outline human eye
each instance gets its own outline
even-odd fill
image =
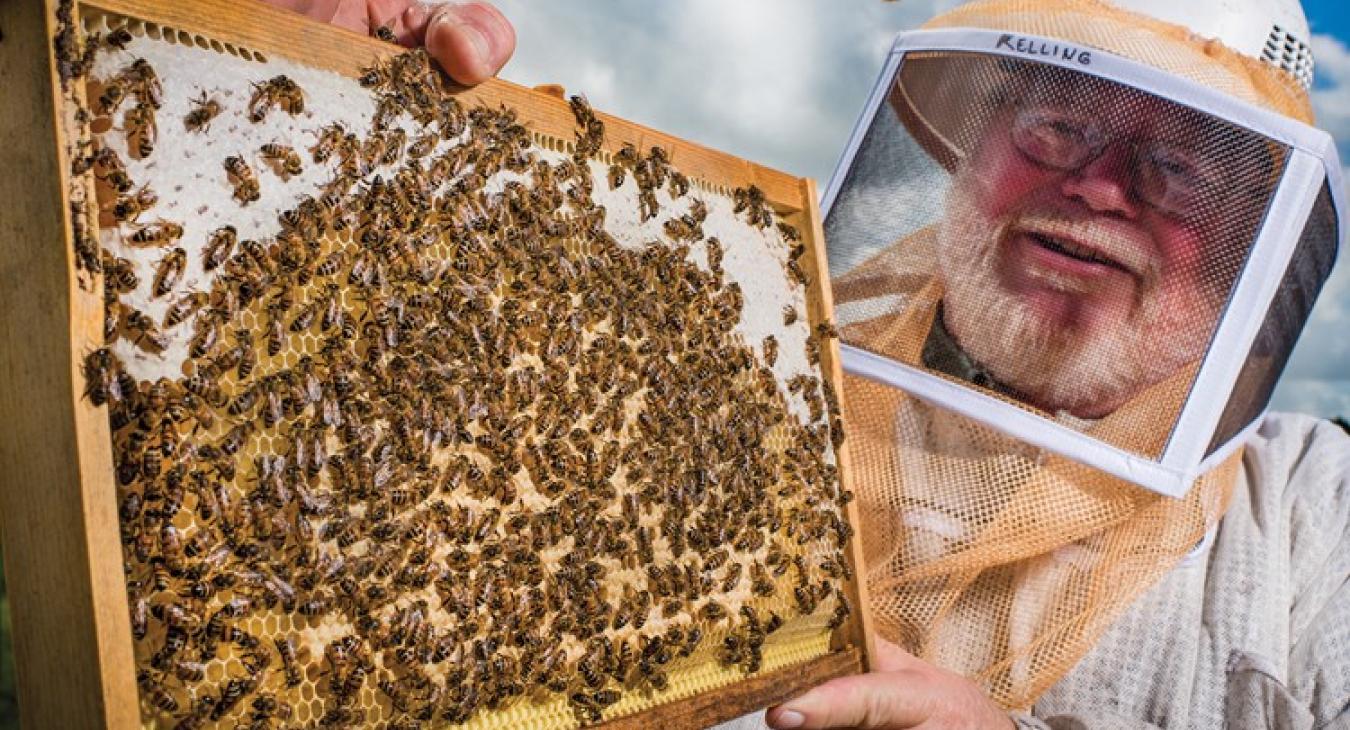
[[[1035,161],[1053,168],[1066,170],[1078,168],[1094,155],[1102,137],[1091,124],[1066,112],[1046,107],[1032,107],[1021,110],[1015,118],[1013,128],[1014,141],[1022,152]]]
[[[1196,208],[1201,205],[1209,192],[1220,186],[1216,166],[1204,158],[1184,149],[1163,143],[1154,142],[1145,144],[1140,148],[1142,193],[1148,202],[1168,214],[1186,216],[1194,213]]]
[[[1176,183],[1183,183],[1189,185],[1202,184],[1207,176],[1207,167],[1204,162],[1188,152],[1172,146],[1161,143],[1152,143],[1144,147],[1144,161],[1158,174]]]

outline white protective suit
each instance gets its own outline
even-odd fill
[[[1157,728],[1229,728],[1233,730],[1325,728],[1350,728],[1350,437],[1333,423],[1302,415],[1269,415],[1247,446],[1230,506],[1214,534],[1126,610],[1083,659],[1027,712],[1013,713],[1017,727],[1086,730]],[[718,726],[722,730],[765,728],[761,711]]]

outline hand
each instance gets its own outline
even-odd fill
[[[399,43],[411,47],[425,44],[428,51],[455,81],[467,85],[477,84],[495,75],[506,63],[514,51],[516,41],[513,26],[496,8],[486,2],[449,2],[442,4],[428,3],[417,0],[263,0],[270,4],[297,12],[309,17],[365,34],[380,26],[389,26]]]
[[[878,638],[873,672],[834,679],[768,711],[766,720],[775,730],[841,728],[863,728],[881,730],[922,727],[926,730],[958,728],[1011,730],[1014,726],[1010,717],[987,697],[983,690],[965,678],[918,659],[892,643]]]

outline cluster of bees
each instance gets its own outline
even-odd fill
[[[103,210],[130,231],[125,245],[163,250],[148,296],[175,298],[159,322],[136,308],[147,292],[130,262],[106,251],[96,256],[105,286],[105,344],[84,358],[85,395],[109,408],[130,610],[145,714],[183,729],[227,722],[252,727],[359,725],[381,719],[392,729],[465,722],[479,713],[561,693],[581,724],[594,723],[626,693],[665,690],[671,663],[699,652],[751,673],[759,668],[766,638],[796,616],[829,610],[831,627],[847,618],[844,501],[830,452],[840,437],[837,400],[827,382],[802,373],[788,385],[811,406],[809,424],[792,415],[770,367],[737,337],[744,295],[720,267],[722,243],[701,233],[707,212],[663,149],[621,148],[607,174],[611,187],[635,179],[644,220],[660,215],[659,190],[682,209],[664,223],[670,241],[622,247],[604,228],[605,210],[593,200],[592,158],[599,156],[605,129],[583,100],[572,99],[578,127],[575,155],[550,162],[511,109],[462,106],[421,50],[377,64],[360,79],[379,101],[370,130],[332,123],[317,130],[308,158],[332,170],[331,180],[279,216],[274,236],[250,241],[227,224],[184,246],[182,224],[141,221],[157,197],[132,181],[112,149],[95,145],[84,164],[99,182]],[[185,376],[138,381],[116,354],[130,347],[156,357],[182,338],[188,340]],[[246,118],[303,110],[305,93],[280,75],[254,87]],[[104,85],[156,109],[153,69],[139,59]],[[257,175],[238,158],[225,161],[237,206],[256,200]],[[736,193],[738,211],[761,229],[773,223],[762,193],[749,188]],[[199,257],[210,279],[207,291],[180,292],[187,256]],[[184,123],[189,132],[206,128],[222,107],[204,94]],[[275,144],[263,157],[296,172],[299,153]],[[322,709],[298,712],[303,684]],[[153,136],[138,132],[136,152],[153,154]],[[706,269],[688,256],[695,246],[706,247]],[[817,361],[822,330],[808,340]]]

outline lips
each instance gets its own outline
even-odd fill
[[[1080,262],[1112,268],[1128,275],[1134,275],[1133,271],[1123,263],[1105,254],[1098,249],[1090,247],[1072,239],[1035,231],[1024,231],[1027,238],[1037,246],[1054,253]]]

